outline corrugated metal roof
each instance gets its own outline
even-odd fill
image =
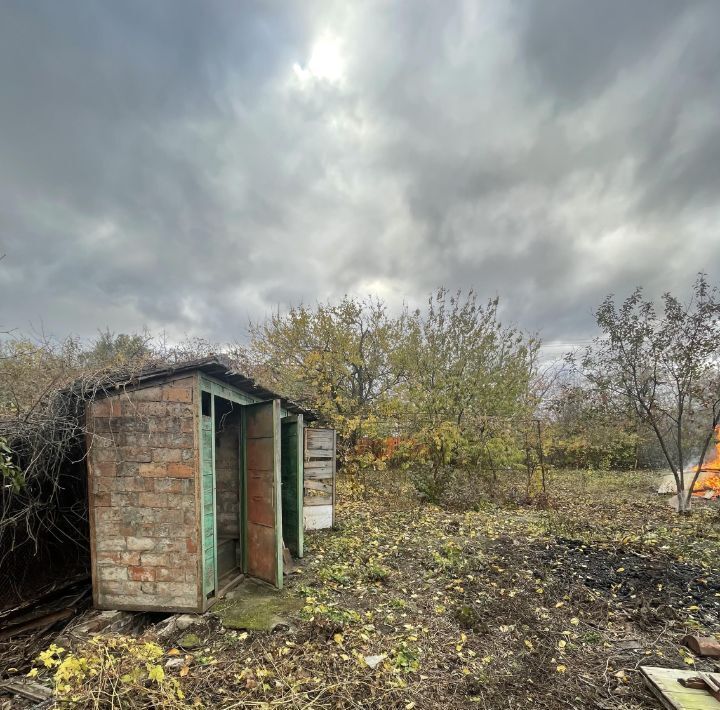
[[[303,414],[304,419],[308,421],[317,421],[317,414],[278,394],[261,386],[253,379],[235,371],[229,359],[221,355],[212,355],[204,358],[142,370],[127,376],[125,380],[112,377],[113,388],[122,387],[133,387],[163,377],[195,371],[200,371],[227,383],[246,393],[265,400],[274,399],[280,399],[284,408],[295,414]]]

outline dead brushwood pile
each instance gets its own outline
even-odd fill
[[[40,659],[17,670],[56,688],[60,698],[73,698],[80,707],[161,707],[406,708],[656,708],[637,670],[642,664],[712,670],[712,663],[695,657],[678,643],[686,633],[717,634],[720,622],[720,576],[716,562],[720,554],[720,523],[717,508],[705,503],[689,518],[679,518],[652,492],[654,479],[640,476],[563,474],[555,477],[550,509],[495,505],[464,514],[416,504],[406,490],[399,490],[397,498],[346,495],[338,511],[338,530],[308,534],[308,553],[300,572],[287,579],[288,591],[302,606],[295,617],[272,633],[224,629],[212,612],[191,628],[160,640],[151,628],[139,639],[100,637],[75,647],[50,648]]]
[[[112,359],[102,363],[93,362],[69,340],[57,345],[16,343],[13,347],[0,342],[0,612],[29,603],[57,586],[60,580],[88,572],[88,524],[85,409],[88,403],[110,391],[115,392],[149,369],[181,363],[183,353],[148,353],[133,359]]]

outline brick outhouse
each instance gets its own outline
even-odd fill
[[[225,359],[215,356],[176,366],[146,371],[89,402],[86,409],[91,555],[94,604],[101,609],[202,612],[212,605],[224,587],[244,573],[281,588],[283,576],[283,543],[295,557],[303,555],[303,425],[315,415],[236,374]]]

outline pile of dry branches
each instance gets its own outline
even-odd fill
[[[111,390],[122,387],[147,370],[181,361],[199,352],[146,348],[135,357],[116,357],[102,361],[92,357],[76,341],[69,339],[58,344],[17,341],[0,343],[0,450],[4,450],[4,464],[0,469],[0,610],[37,593],[57,575],[74,573],[86,566],[88,542],[88,518],[85,459],[86,454],[84,413],[87,403]]]

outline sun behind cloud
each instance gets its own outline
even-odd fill
[[[341,42],[338,37],[329,33],[325,33],[318,38],[312,46],[309,59],[304,66],[296,62],[293,66],[293,71],[301,82],[305,82],[311,79],[323,80],[333,83],[339,83],[344,77],[345,64],[341,50]]]

